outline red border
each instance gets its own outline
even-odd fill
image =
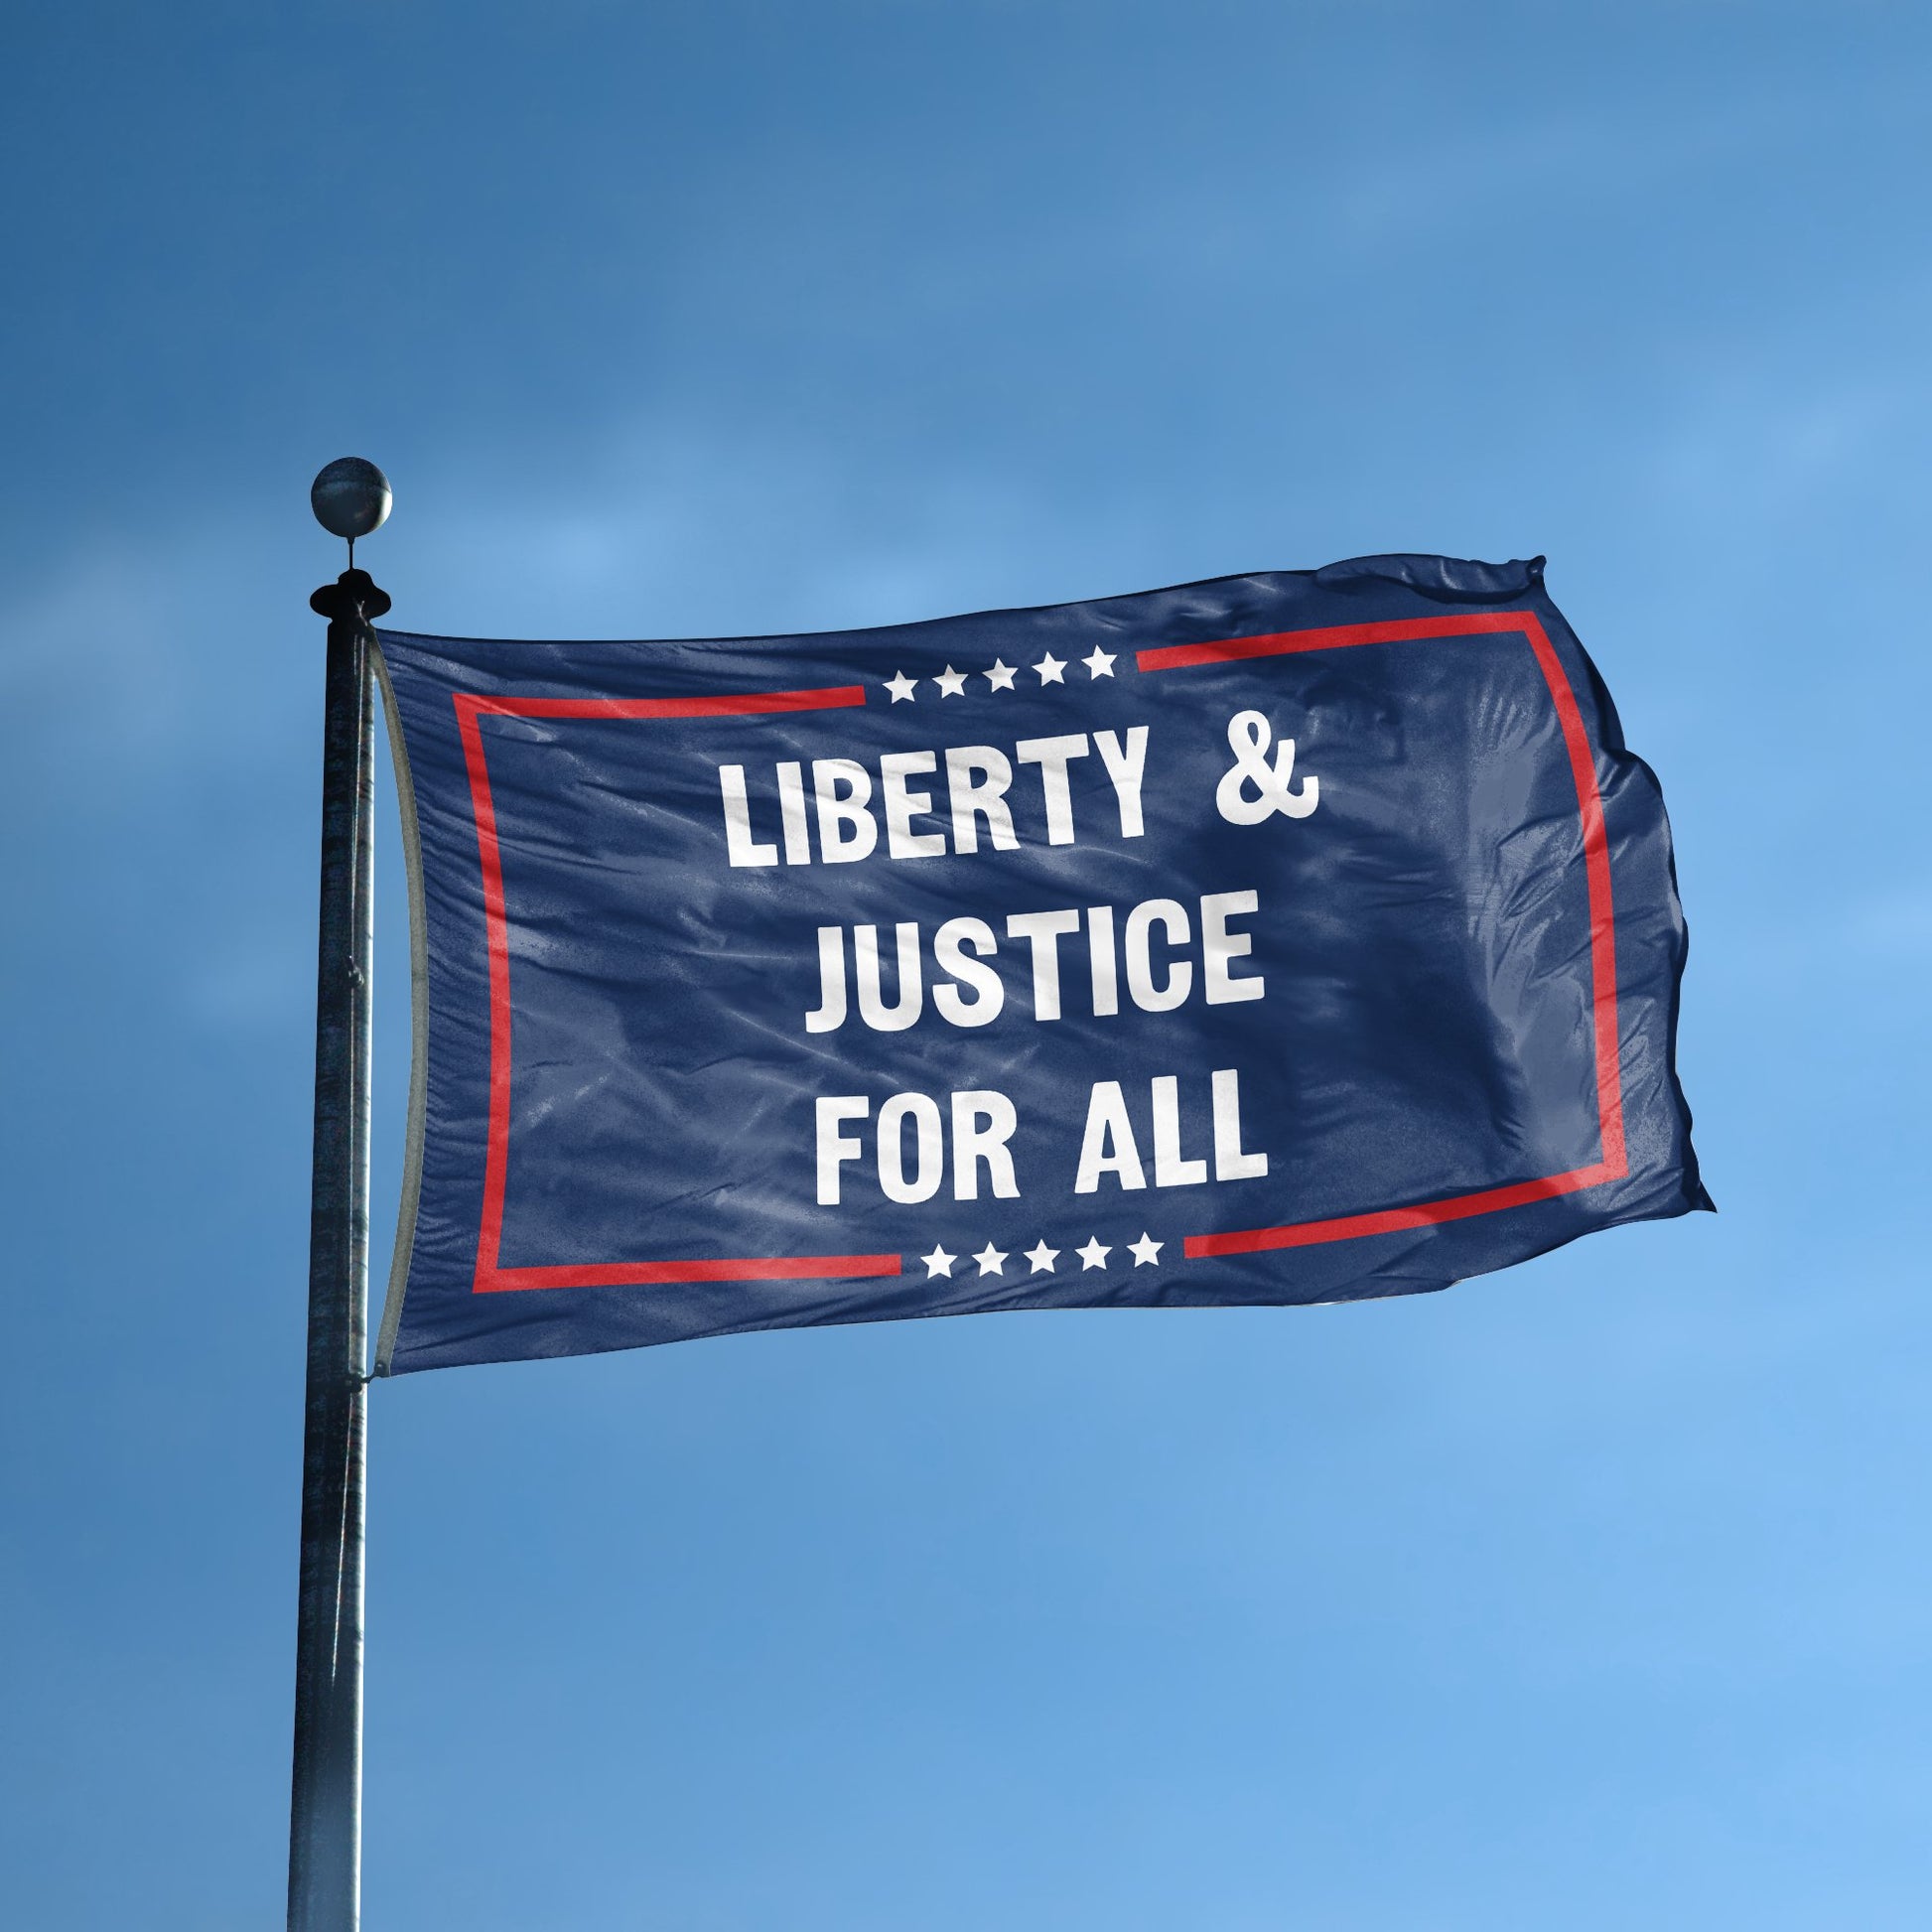
[[[510,1101],[510,1003],[508,937],[500,855],[480,720],[483,715],[554,718],[657,719],[759,715],[865,706],[864,686],[659,699],[513,698],[454,693],[477,825],[483,880],[490,994],[490,1079],[483,1203],[473,1289],[477,1293],[692,1282],[853,1278],[900,1275],[899,1254],[764,1257],[508,1268],[499,1265],[506,1174]]]
[[[1525,635],[1553,697],[1578,792],[1589,911],[1594,1038],[1602,1158],[1597,1163],[1549,1176],[1403,1207],[1297,1224],[1185,1236],[1182,1251],[1190,1260],[1312,1245],[1445,1223],[1567,1194],[1622,1177],[1628,1173],[1619,1069],[1612,893],[1607,842],[1593,757],[1574,692],[1540,620],[1531,612],[1487,612],[1308,629],[1139,650],[1134,661],[1142,674],[1350,646],[1514,631]],[[490,1088],[483,1206],[473,1292],[698,1282],[899,1276],[899,1254],[706,1259],[517,1268],[499,1266],[510,1100],[510,1007],[507,928],[499,847],[479,720],[483,715],[595,718],[683,718],[756,715],[864,706],[863,685],[808,690],[659,699],[518,698],[453,693],[470,780],[482,865],[490,988]]]
[[[1243,1254],[1364,1237],[1462,1219],[1591,1187],[1628,1173],[1619,1067],[1613,914],[1608,848],[1593,757],[1574,692],[1541,621],[1532,612],[1487,612],[1281,632],[1189,645],[1160,647],[1136,652],[1137,669],[1146,673],[1332,648],[1481,633],[1518,632],[1525,634],[1555,703],[1579,798],[1589,914],[1594,1039],[1602,1158],[1595,1164],[1532,1180],[1398,1208],[1290,1225],[1186,1236],[1182,1251],[1188,1259]]]

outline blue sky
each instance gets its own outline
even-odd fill
[[[1918,1928],[1932,1901],[1923,1087],[1932,909],[1922,809],[1932,270],[1925,244],[1932,17],[1912,6],[1010,4],[208,6],[20,12],[10,24],[0,679],[5,705],[4,1188],[10,1336],[0,1414],[0,1858],[20,1924],[241,1932],[281,1911],[300,1422],[322,631],[305,599],[341,562],[305,505],[312,472],[346,451],[385,465],[399,507],[363,555],[409,628],[505,635],[737,633],[877,623],[1409,548],[1499,559],[1538,552],[1671,802],[1692,940],[1681,1056],[1717,1216],[1619,1230],[1441,1297],[1309,1311],[1049,1315],[759,1335],[621,1356],[420,1375],[373,1392],[367,1922],[475,1932],[1063,1929]],[[384,822],[377,1187],[392,1205],[407,1050],[398,851]]]

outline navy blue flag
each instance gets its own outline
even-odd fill
[[[1624,744],[1606,690],[1530,565],[1395,555],[1083,603],[847,633],[668,642],[502,642],[380,633],[414,891],[417,1052],[405,1199],[378,1365],[385,1372],[621,1348],[752,1329],[1017,1309],[1321,1303],[1437,1289],[1613,1224],[1706,1208],[1672,1054],[1685,938],[1660,788]]]

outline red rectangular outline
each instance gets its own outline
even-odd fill
[[[1602,1158],[1595,1164],[1531,1180],[1387,1210],[1282,1226],[1185,1236],[1182,1250],[1187,1259],[1251,1253],[1371,1236],[1467,1218],[1581,1190],[1622,1177],[1628,1173],[1619,1066],[1612,894],[1607,842],[1591,748],[1570,682],[1540,621],[1532,612],[1489,612],[1323,627],[1137,651],[1136,668],[1145,673],[1333,648],[1482,633],[1519,632],[1526,636],[1554,701],[1578,793],[1589,913],[1595,1062]]]
[[[1622,1177],[1628,1173],[1618,1051],[1613,912],[1607,842],[1591,748],[1570,682],[1538,617],[1519,610],[1323,627],[1139,650],[1134,661],[1142,674],[1332,648],[1462,635],[1519,632],[1528,640],[1556,707],[1579,798],[1590,926],[1593,1028],[1602,1159],[1588,1166],[1517,1183],[1391,1209],[1295,1224],[1183,1237],[1183,1254],[1190,1260],[1313,1245],[1449,1222],[1567,1194]],[[813,690],[667,699],[542,699],[454,694],[477,822],[483,877],[490,985],[490,1089],[483,1207],[473,1293],[709,1281],[857,1278],[900,1275],[898,1254],[666,1261],[505,1269],[498,1265],[506,1172],[510,1082],[508,941],[499,851],[480,726],[480,716],[657,718],[757,715],[865,705],[862,685]]]
[[[865,689],[856,685],[807,690],[653,699],[601,699],[498,697],[470,693],[453,693],[476,817],[483,879],[490,997],[490,1077],[483,1201],[473,1293],[695,1282],[857,1278],[900,1275],[899,1254],[765,1257],[505,1268],[499,1265],[509,1131],[511,1017],[508,940],[500,852],[479,719],[484,715],[547,718],[659,719],[761,715],[865,706]]]

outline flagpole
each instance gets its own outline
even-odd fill
[[[373,620],[388,612],[390,600],[353,562],[353,542],[387,517],[391,491],[378,470],[358,459],[344,459],[322,471],[311,493],[318,521],[349,542],[349,570],[312,595],[311,608],[329,620],[327,640],[309,1310],[288,1912],[289,1932],[355,1932],[359,1922],[361,1739],[364,1546],[373,816]]]

